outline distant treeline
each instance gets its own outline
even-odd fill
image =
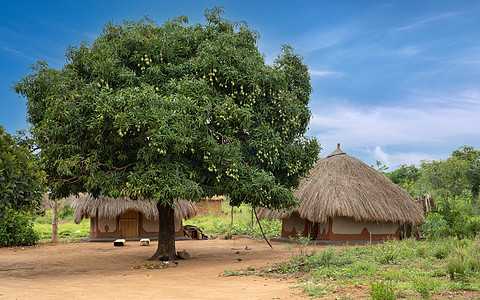
[[[435,198],[436,209],[428,213],[424,228],[429,228],[430,234],[436,235],[476,236],[480,231],[480,223],[478,219],[478,203],[480,184],[480,151],[470,146],[464,146],[452,152],[451,156],[444,160],[423,161],[419,167],[412,165],[403,165],[391,172],[386,172],[386,168],[380,166],[380,170],[392,181],[403,188],[413,196],[418,196],[424,194],[430,194]]]

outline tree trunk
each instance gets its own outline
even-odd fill
[[[59,200],[55,199],[53,201],[53,205],[52,212],[53,210],[52,217],[52,243],[57,243],[58,241],[58,201]]]
[[[153,261],[157,259],[166,260],[172,260],[176,258],[175,239],[175,229],[174,210],[171,206],[167,205],[162,205],[159,201],[157,204],[157,208],[159,216],[159,226],[158,241],[158,245],[157,249],[155,253],[149,260]]]

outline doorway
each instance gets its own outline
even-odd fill
[[[127,239],[134,238],[138,238],[139,236],[139,212],[134,210],[129,210],[120,215],[120,230],[121,238]]]

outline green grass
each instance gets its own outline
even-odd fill
[[[73,221],[73,210],[67,205],[59,207],[58,212],[59,219],[58,220],[58,238],[59,242],[79,242],[83,238],[89,236],[90,226],[90,221],[85,219],[80,222],[80,224],[75,224]],[[34,226],[34,230],[40,234],[40,242],[49,242],[52,237],[52,210],[47,210],[44,216],[39,216],[35,219]]]
[[[80,224],[76,224],[72,222],[67,223],[58,225],[58,237],[59,241],[69,242],[79,242],[83,238],[89,236],[90,226],[89,220],[82,220]],[[39,233],[41,238],[40,242],[47,242],[51,240],[52,234],[52,224],[39,223],[35,222],[34,229]]]
[[[231,206],[224,201],[222,204],[222,214],[215,214],[208,216],[198,216],[184,222],[184,224],[194,225],[201,228],[204,234],[221,236],[225,236],[229,232],[231,220]],[[253,227],[252,224],[252,220],[251,207],[246,205],[242,205],[239,207],[234,207],[234,222],[232,228],[232,235],[239,235],[257,237],[262,237],[261,232],[257,223],[256,222],[255,217],[253,217]],[[265,219],[260,221],[266,236],[271,237],[279,236],[281,232],[281,220],[269,220]]]
[[[398,297],[413,297],[425,299],[429,299],[437,292],[455,290],[473,290],[480,291],[480,239],[466,239],[447,238],[436,241],[419,241],[415,240],[391,241],[376,245],[356,246],[347,246],[340,249],[326,248],[319,252],[311,251],[303,255],[294,254],[290,260],[258,269],[254,274],[265,276],[289,277],[298,279],[304,292],[311,297],[320,297],[332,290],[336,292],[335,296],[341,296],[338,292],[353,285],[366,287],[363,292],[374,299],[394,299]],[[238,275],[248,275],[248,272],[236,271],[231,273]]]

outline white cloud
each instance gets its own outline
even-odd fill
[[[377,145],[374,150],[373,152],[375,159],[379,161],[384,163],[385,165],[389,165],[389,155],[385,152],[383,151],[381,147]]]
[[[441,20],[453,18],[468,12],[469,11],[458,11],[460,12],[455,12],[440,14],[435,16],[419,19],[418,19],[407,25],[400,27],[398,27],[392,30],[394,33],[403,31],[414,30],[418,28],[433,22],[439,21]]]
[[[10,48],[5,46],[0,46],[0,51],[7,53],[10,55],[12,55],[18,58],[24,58],[29,60],[36,61],[33,57],[29,56],[22,52],[15,49]]]
[[[404,56],[413,56],[421,52],[422,50],[419,48],[411,46],[407,46],[407,47],[402,48],[397,51],[397,54]]]
[[[480,136],[480,90],[469,89],[450,95],[426,97],[418,93],[413,95],[411,99],[401,104],[390,106],[360,107],[349,105],[326,107],[313,112],[309,131],[311,135],[315,135],[324,147],[322,154],[328,154],[338,141],[351,149],[368,154],[371,159],[379,160],[390,166],[396,167],[400,164],[417,164],[422,160],[441,159],[437,156],[442,148],[447,154],[463,145],[470,145],[479,148]]]
[[[333,28],[321,28],[315,31],[311,31],[307,33],[296,42],[296,49],[298,49],[300,53],[307,53],[340,45],[345,42],[353,39],[357,37],[361,32],[360,25],[353,22],[344,25]]]
[[[324,77],[335,76],[339,76],[343,75],[341,72],[331,71],[312,70],[309,70],[310,75],[313,77]]]

